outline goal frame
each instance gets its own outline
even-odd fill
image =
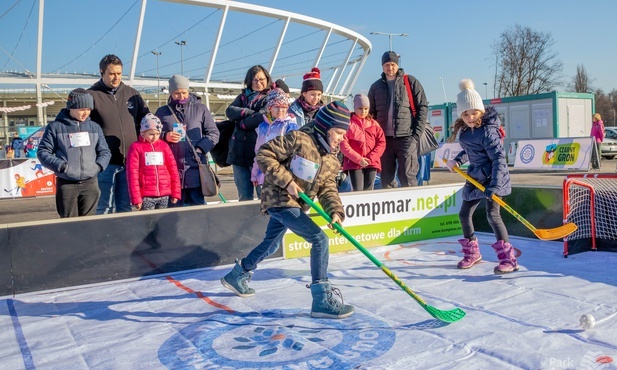
[[[585,243],[585,240],[590,239],[591,251],[597,251],[599,243],[596,237],[596,219],[595,204],[596,190],[593,185],[582,181],[584,179],[614,179],[617,185],[617,174],[604,173],[606,174],[574,174],[566,176],[563,183],[563,223],[570,222],[572,221],[567,219],[570,212],[570,194],[569,190],[572,185],[579,186],[589,189],[589,196],[590,212],[589,217],[591,234],[589,238],[577,239],[582,241],[579,243]],[[569,236],[564,239],[564,246],[563,255],[565,259],[569,256],[567,255],[586,251],[579,246],[573,250],[569,250]],[[617,249],[610,247],[605,250],[610,250],[617,251]],[[615,247],[617,247],[617,240],[615,243]]]

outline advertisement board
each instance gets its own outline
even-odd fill
[[[461,234],[458,214],[462,201],[461,194],[462,184],[446,186],[431,186],[418,188],[401,188],[396,191],[345,193],[341,195],[346,217],[343,226],[348,233],[354,236],[357,241],[365,247],[380,246]],[[288,230],[283,239],[284,258],[294,258],[310,256],[310,243]],[[356,248],[344,237],[327,228],[326,221],[311,209],[308,214],[328,234],[331,254]]]

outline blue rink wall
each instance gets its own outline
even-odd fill
[[[213,205],[114,215],[102,215],[71,219],[0,225],[0,295],[16,294],[131,278],[135,278],[233,263],[235,259],[243,257],[262,240],[269,217],[260,214],[258,201]],[[562,189],[555,187],[515,187],[505,201],[538,228],[552,228],[562,224]],[[504,210],[502,215],[511,235],[533,237],[532,233]],[[477,231],[490,231],[482,204],[473,216]],[[397,189],[388,191],[413,192],[417,189]],[[271,258],[283,257],[280,248]],[[368,192],[361,195],[370,199],[372,193]]]

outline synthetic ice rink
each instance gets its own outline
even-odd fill
[[[511,242],[520,252],[520,272],[498,277],[492,273],[497,260],[490,246],[493,235],[481,234],[479,238],[484,261],[469,270],[456,270],[456,264],[461,255],[456,236],[368,250],[430,305],[443,310],[459,307],[468,314],[461,320],[450,325],[434,319],[378,268],[358,251],[332,255],[330,259],[331,282],[341,290],[346,302],[355,306],[357,312],[346,320],[310,319],[309,259],[267,260],[256,271],[251,284],[258,294],[250,298],[238,298],[221,286],[219,280],[232,266],[224,266],[139,280],[131,280],[5,297],[0,302],[0,369],[372,369],[617,369],[617,253],[587,252],[562,258],[563,243],[512,237]],[[594,328],[585,331],[578,325],[582,314],[592,314],[597,322]]]

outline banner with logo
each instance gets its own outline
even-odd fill
[[[593,139],[589,137],[582,138],[565,138],[533,140],[522,140],[518,141],[518,147],[514,167],[516,169],[569,170],[588,170],[593,148]]]
[[[364,248],[457,235],[461,233],[458,215],[462,201],[461,192],[462,184],[446,186],[431,186],[419,188],[402,188],[397,191],[346,193],[340,194],[346,217],[343,226]],[[284,258],[294,258],[310,256],[310,243],[288,230],[283,239]],[[331,253],[356,249],[344,236],[335,233],[327,227],[326,221],[313,210],[309,210],[309,215],[328,234]]]
[[[2,188],[0,198],[11,198],[50,195],[55,195],[55,176],[52,171],[44,167],[37,158],[27,158],[24,159],[0,160],[0,188]]]

